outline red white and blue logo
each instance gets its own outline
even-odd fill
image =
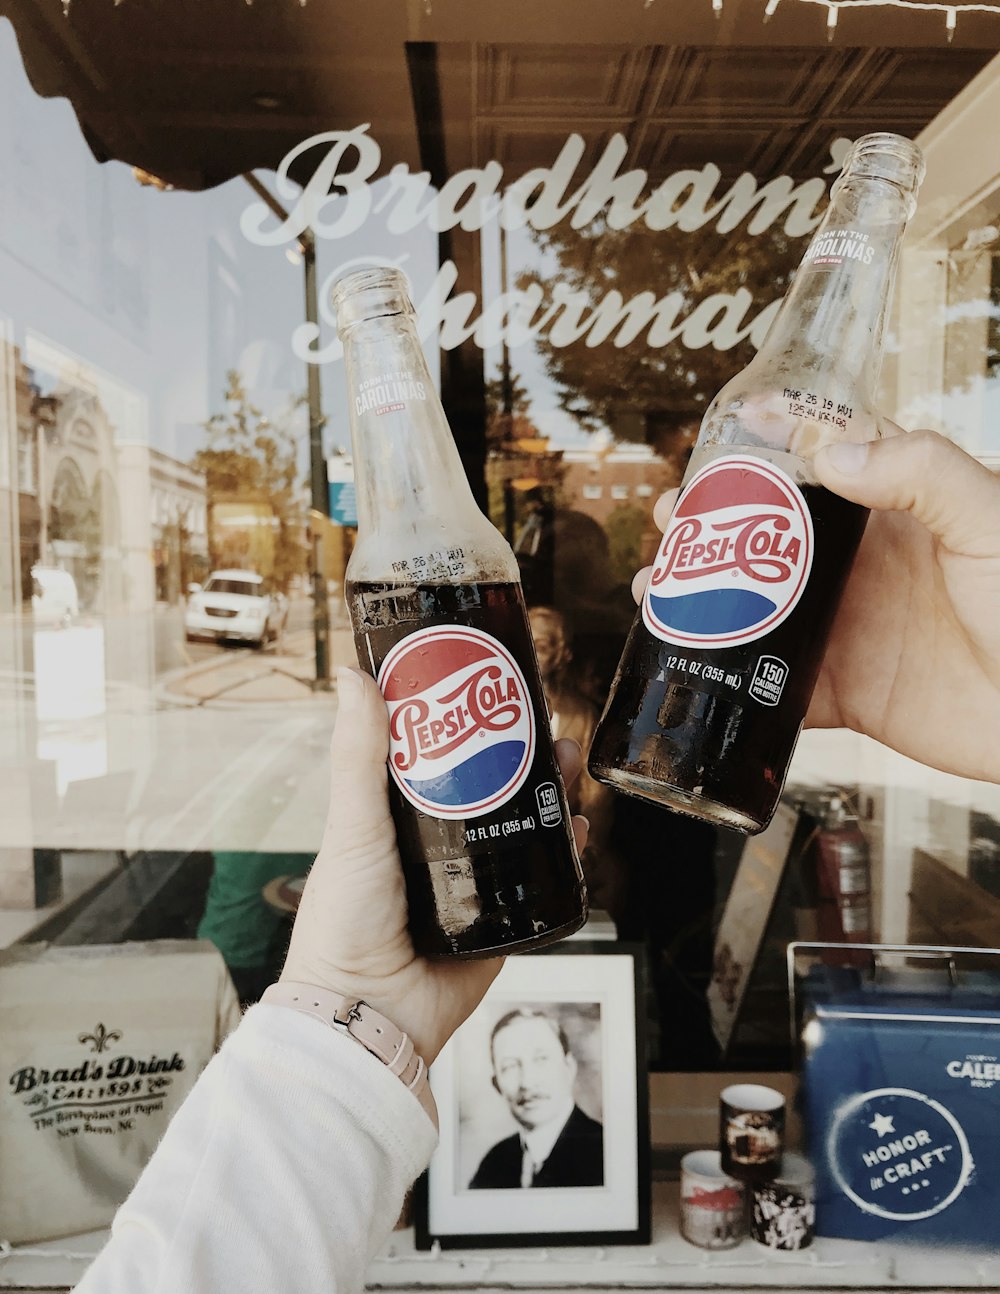
[[[525,678],[514,658],[500,642],[485,632],[460,626],[438,626],[417,631],[398,642],[382,663],[378,679],[390,716],[389,770],[404,797],[424,813],[447,820],[474,817],[496,810],[517,793],[529,775],[535,751],[536,725]]]
[[[797,604],[805,588],[812,565],[814,546],[812,519],[803,496],[791,478],[767,460],[749,456],[729,456],[715,460],[695,474],[681,493],[659,549],[642,604],[643,623],[657,637],[672,644],[702,648],[725,647],[748,643],[765,636],[785,620]]]

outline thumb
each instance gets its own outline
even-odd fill
[[[904,432],[889,424],[900,433],[883,440],[866,443],[841,442],[819,450],[813,462],[819,482],[841,496],[871,509],[908,512],[953,552],[969,556],[1000,556],[1000,482],[989,470],[948,439],[932,431]]]
[[[360,670],[341,668],[337,671],[338,711],[330,749],[331,769],[331,807],[350,805],[356,810],[368,804],[374,796],[384,799],[385,767],[388,751],[388,720],[385,704],[376,682]]]

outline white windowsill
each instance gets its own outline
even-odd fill
[[[368,1287],[403,1292],[429,1287],[484,1292],[504,1288],[522,1291],[635,1288],[648,1290],[711,1289],[717,1294],[737,1294],[763,1287],[791,1292],[830,1289],[917,1291],[1000,1287],[1000,1255],[820,1238],[801,1253],[772,1254],[746,1239],[734,1250],[704,1252],[684,1242],[677,1230],[677,1183],[653,1183],[653,1243],[649,1246],[622,1246],[427,1252],[415,1251],[412,1228],[395,1233],[385,1254],[373,1261]],[[0,1288],[25,1291],[70,1289],[104,1241],[106,1232],[98,1232],[18,1249],[0,1264]]]

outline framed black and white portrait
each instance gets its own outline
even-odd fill
[[[627,944],[566,942],[550,953],[510,957],[480,1007],[453,1037],[431,1069],[431,1082],[441,1119],[441,1142],[415,1197],[416,1240],[418,1248],[524,1245],[646,1243],[649,1238],[649,1143],[648,1096],[640,984],[640,950]]]

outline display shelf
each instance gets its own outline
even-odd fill
[[[698,1289],[745,1291],[761,1288],[788,1290],[847,1289],[942,1290],[1000,1288],[1000,1251],[995,1254],[818,1238],[811,1247],[798,1253],[773,1253],[746,1239],[735,1249],[711,1252],[699,1250],[680,1238],[677,1219],[678,1187],[676,1181],[653,1184],[653,1242],[648,1246],[416,1252],[412,1230],[396,1232],[385,1254],[375,1260],[369,1272],[369,1287],[400,1292],[425,1288],[486,1291],[515,1288],[519,1290]]]
[[[653,1188],[653,1242],[650,1246],[487,1250],[416,1251],[412,1228],[395,1232],[384,1253],[371,1264],[367,1288],[402,1293],[426,1289],[473,1290],[480,1294],[512,1289],[523,1291],[634,1289],[660,1291],[703,1289],[719,1294],[742,1294],[755,1289],[779,1289],[786,1292],[842,1289],[911,1291],[1000,1289],[1000,1254],[818,1238],[805,1252],[787,1254],[771,1253],[748,1239],[729,1251],[706,1252],[687,1244],[677,1232],[677,1182],[655,1182]],[[69,1290],[107,1237],[103,1231],[16,1249],[0,1261],[0,1290]]]

